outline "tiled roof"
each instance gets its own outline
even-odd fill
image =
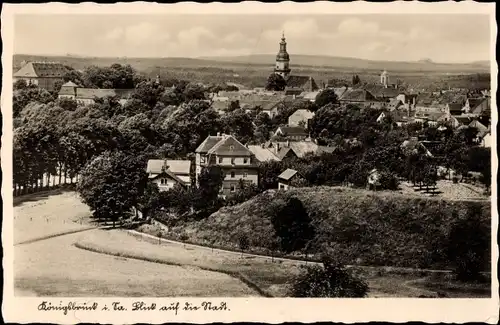
[[[67,87],[78,87],[78,85],[77,85],[71,81],[69,81],[65,83],[61,86],[62,88]]]
[[[36,62],[29,62],[14,74],[14,77],[41,77],[52,78],[50,77],[58,78],[62,78],[66,74],[67,70],[62,64],[58,63]]]
[[[351,89],[344,93],[340,99],[342,101],[362,102],[375,100],[375,97],[368,91],[364,89]]]
[[[393,110],[395,111],[391,111],[389,114],[394,122],[407,122],[413,119],[411,115],[413,115],[410,111],[410,116],[408,116],[408,111],[400,110]]]
[[[278,178],[286,180],[290,180],[291,178],[297,174],[297,171],[292,169],[287,169],[278,176]]]
[[[472,119],[468,116],[452,116],[462,125],[469,125],[472,121]]]
[[[306,120],[308,119],[312,119],[314,116],[315,115],[314,112],[312,112],[306,109],[297,109],[289,118],[289,119],[293,117],[294,118],[298,118]]]
[[[252,156],[252,152],[231,135],[224,135],[222,136],[208,136],[200,146],[196,149],[195,153],[203,153],[214,154],[224,156]]]
[[[334,92],[337,97],[337,98],[341,98],[344,93],[349,90],[351,89],[347,87],[336,87],[338,88],[333,88]]]
[[[463,105],[459,103],[450,103],[449,106],[450,114],[454,115],[458,115],[462,113]]]
[[[171,171],[168,169],[165,170],[157,174],[152,175],[148,178],[150,179],[154,179],[163,175],[167,175],[178,183],[182,185],[189,185],[190,181],[186,181],[186,179],[182,179],[176,175]]]
[[[401,93],[398,89],[390,87],[385,87],[381,85],[370,84],[362,86],[364,89],[370,92],[373,96],[377,97],[386,98],[392,98],[397,96]]]
[[[185,174],[189,175],[191,167],[191,160],[165,160],[153,159],[148,161],[147,166],[146,173],[159,174],[162,170],[163,166],[168,166],[168,170],[172,171],[175,174]]]
[[[198,147],[195,151],[197,153],[206,153],[221,140],[222,140],[222,136],[208,136]]]
[[[474,127],[475,128],[479,130],[477,131],[486,131],[489,129],[477,120],[475,120],[473,121],[469,124],[470,127]]]
[[[278,161],[280,160],[272,151],[265,147],[263,148],[262,146],[258,145],[249,145],[248,148],[255,156],[256,158],[259,162],[270,161]]]
[[[319,89],[315,81],[312,77],[306,76],[302,76],[292,75],[287,78],[286,82],[287,84],[287,88],[300,88],[309,89],[310,91],[314,91],[318,89]]]

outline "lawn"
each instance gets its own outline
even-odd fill
[[[69,232],[87,228],[89,227],[88,218],[91,213],[88,206],[82,203],[76,193],[71,191],[53,191],[44,193],[38,193],[16,198],[14,209],[14,243],[18,243],[65,232]]]

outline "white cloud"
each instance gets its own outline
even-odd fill
[[[376,34],[379,32],[379,28],[378,24],[371,22],[365,22],[360,19],[356,18],[351,18],[342,21],[339,25],[337,30],[339,34],[344,35],[357,35],[372,34]]]
[[[124,41],[128,43],[136,45],[155,42],[168,40],[171,37],[168,33],[161,29],[159,27],[148,22],[144,22],[129,26],[123,28],[117,27],[107,32],[104,36],[104,40],[119,41]]]

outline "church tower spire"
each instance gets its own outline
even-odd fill
[[[287,53],[287,49],[286,47],[287,45],[284,33],[284,31],[283,31],[281,40],[280,45],[280,49],[276,57],[276,62],[274,70],[275,73],[281,75],[284,79],[285,77],[286,80],[290,73],[289,63],[290,61],[289,54]]]

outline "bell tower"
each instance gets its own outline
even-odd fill
[[[285,79],[287,79],[290,73],[289,63],[290,61],[289,55],[287,52],[286,46],[287,46],[286,40],[283,32],[280,44],[280,49],[276,57],[276,61],[274,71],[275,73],[280,75]]]

